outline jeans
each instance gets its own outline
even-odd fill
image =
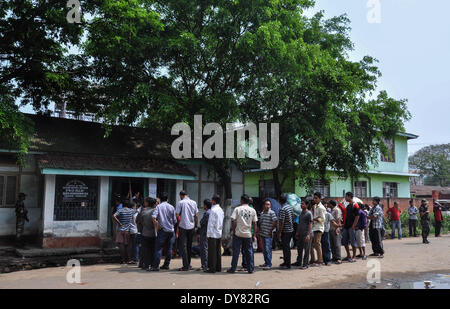
[[[412,237],[412,236],[416,237],[417,235],[417,229],[416,231],[417,223],[417,219],[409,219],[409,236]]]
[[[267,237],[261,236],[263,253],[265,264],[268,267],[272,267],[272,239],[271,237]]]
[[[324,232],[321,237],[321,245],[323,260],[325,263],[329,263],[331,260],[331,251],[329,237],[329,232]]]
[[[200,234],[200,251],[201,265],[202,269],[206,270],[207,269],[208,261],[208,241],[206,235],[206,231],[204,234]]]
[[[141,245],[142,236],[139,232],[137,235],[136,233],[135,255],[135,260],[137,263],[138,261],[141,266],[142,264],[142,253],[140,249]]]
[[[297,250],[298,254],[297,259],[298,264],[306,268],[309,264],[310,250],[313,236],[311,232],[308,243],[307,241],[306,243],[306,236],[308,235],[299,235],[299,237],[297,243]]]
[[[159,266],[162,254],[162,249],[165,243],[166,247],[166,251],[164,265],[166,267],[168,267],[170,263],[172,252],[172,248],[174,240],[174,232],[167,232],[163,230],[159,230],[156,240],[155,256],[153,264],[153,268],[159,268]]]
[[[194,233],[194,229],[187,230],[182,228],[180,228],[180,234],[179,236],[181,248],[181,252],[183,264],[183,268],[185,269],[189,269],[191,263],[191,259],[192,245]]]
[[[392,221],[392,231],[391,238],[394,239],[395,237],[395,230],[398,229],[398,239],[400,239],[402,238],[401,221]]]
[[[291,267],[291,252],[290,243],[292,236],[292,232],[282,232],[281,239],[282,246],[283,252],[284,265],[288,267]]]
[[[154,261],[155,253],[155,251],[156,237],[148,237],[142,236],[141,243],[141,248],[140,252],[142,253],[142,268],[146,269],[152,266],[152,262]]]
[[[222,269],[221,264],[221,239],[219,238],[208,238],[208,259],[207,259],[209,271],[214,272],[221,272]]]
[[[339,229],[337,235],[335,230],[330,230],[329,236],[330,238],[331,251],[332,255],[332,260],[334,261],[341,260],[341,244],[342,240],[341,239],[341,230]]]
[[[232,247],[233,253],[231,266],[231,270],[235,271],[237,267],[239,256],[241,249],[241,247],[243,247],[245,258],[248,263],[247,268],[248,272],[253,272],[254,270],[254,261],[252,243],[252,238],[242,238],[235,235],[233,235]]]

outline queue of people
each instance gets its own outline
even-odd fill
[[[281,207],[277,215],[271,208],[271,199],[266,199],[263,204],[263,210],[259,215],[252,205],[252,199],[246,194],[241,196],[240,205],[235,207],[231,215],[232,249],[232,261],[227,273],[236,273],[240,254],[242,257],[242,270],[252,274],[255,270],[254,259],[254,246],[257,234],[261,241],[264,264],[258,266],[265,270],[269,270],[273,268],[272,255],[274,238],[281,243],[283,254],[283,262],[279,265],[281,269],[290,269],[294,266],[303,269],[347,262],[353,263],[360,259],[365,260],[369,257],[383,258],[385,253],[383,246],[383,240],[385,231],[383,206],[379,197],[372,198],[372,206],[356,202],[352,192],[347,192],[343,201],[339,203],[334,200],[324,201],[320,192],[315,192],[312,198],[301,198],[301,212],[296,215],[293,208],[287,201],[287,195],[282,195],[279,200]],[[146,197],[141,206],[138,200],[121,202],[117,201],[113,216],[117,224],[115,240],[119,247],[122,263],[138,263],[138,267],[150,271],[169,269],[174,242],[182,259],[182,266],[178,271],[188,271],[193,269],[191,265],[193,242],[198,237],[201,266],[199,270],[211,273],[222,272],[222,237],[224,213],[220,205],[221,201],[218,195],[203,201],[204,213],[199,223],[198,204],[184,191],[180,191],[180,200],[175,207],[168,202],[168,194],[163,192],[159,198]],[[427,200],[423,200],[418,209],[411,200],[409,210],[409,236],[417,236],[417,219],[421,220],[423,243],[429,243],[428,238],[430,220]],[[397,233],[399,240],[402,236],[400,219],[401,209],[397,202],[385,212],[391,217],[393,239]],[[294,239],[297,255],[293,264],[291,256],[291,244]],[[366,245],[370,240],[372,253],[367,256]],[[435,205],[434,214],[439,219],[439,205]],[[341,246],[345,248],[345,257],[341,256]],[[163,250],[165,260],[160,267]],[[440,234],[436,225],[436,237]]]

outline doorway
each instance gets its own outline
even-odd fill
[[[112,212],[115,205],[116,199],[119,195],[122,201],[130,197],[130,192],[132,198],[138,191],[143,199],[148,193],[148,179],[144,178],[120,177],[110,177],[110,192],[109,201],[110,207],[108,213],[108,235],[113,237],[112,223],[113,225],[112,216]]]

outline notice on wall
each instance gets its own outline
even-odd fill
[[[156,182],[152,183],[154,182],[149,182],[149,196],[151,197],[155,197],[156,199],[157,191],[157,186]]]
[[[63,197],[63,201],[85,200],[88,198],[89,194],[89,189],[87,185],[83,182],[75,179],[76,180],[71,180],[66,183],[63,187],[63,192],[62,190]]]

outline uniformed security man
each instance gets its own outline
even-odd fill
[[[27,196],[23,193],[19,193],[18,197],[18,201],[17,201],[15,206],[16,220],[16,243],[18,247],[23,247],[24,245],[22,237],[23,236],[24,228],[25,221],[29,222],[28,213],[27,209],[25,208],[24,201],[26,197]]]
[[[430,229],[430,220],[428,206],[428,201],[424,198],[421,203],[421,205],[419,209],[420,218],[422,230],[422,236],[424,245],[425,244],[429,244],[429,242],[427,239]]]

